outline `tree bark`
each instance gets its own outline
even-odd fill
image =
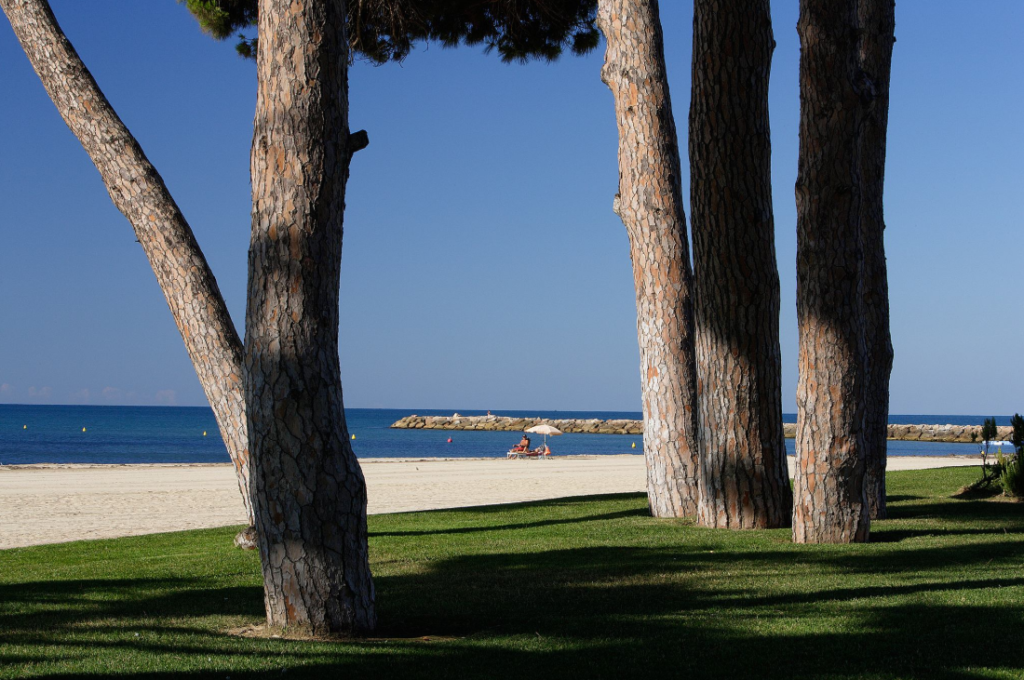
[[[253,496],[269,626],[303,629],[316,634],[348,635],[369,632],[375,627],[374,590],[368,562],[365,482],[349,442],[343,406],[338,347],[340,274],[345,190],[352,153],[365,145],[365,133],[350,135],[348,125],[348,51],[344,0],[259,0],[258,93],[252,154],[253,207],[245,354],[246,392],[252,459]]]
[[[895,3],[891,0],[858,0],[858,11],[861,33],[859,49],[860,67],[871,85],[872,98],[868,107],[860,148],[863,182],[862,235],[864,247],[864,307],[866,354],[866,402],[865,421],[866,491],[872,519],[883,519],[887,516],[885,476],[887,455],[887,432],[890,376],[893,363],[893,349],[891,341],[886,260],[884,246],[884,221],[883,198],[890,77],[895,25]]]
[[[768,88],[774,42],[768,0],[695,0],[693,64],[689,134],[694,270],[701,476],[699,523],[707,527],[744,529],[790,526],[792,507],[782,417],[779,329],[780,294],[774,242]]]
[[[798,28],[801,43],[800,76],[801,111],[798,174],[796,186],[798,252],[797,257],[797,305],[799,329],[799,377],[797,393],[798,421],[796,435],[797,465],[794,494],[793,538],[798,543],[843,543],[869,540],[869,514],[865,490],[864,381],[865,342],[861,299],[864,261],[861,234],[862,180],[859,155],[863,118],[862,96],[864,85],[858,63],[857,0],[801,0]]]
[[[656,0],[599,0],[597,22],[608,43],[601,78],[613,92],[619,135],[619,190],[614,205],[628,232],[635,284],[644,422],[644,446],[649,504],[655,517],[676,517],[696,514],[698,495],[696,372],[693,341],[692,278],[682,196],[679,151],[666,74],[661,24]]]
[[[46,0],[0,0],[0,5],[7,16],[22,47],[63,119],[84,148],[97,168],[115,206],[129,220],[155,274],[214,414],[235,469],[250,525],[253,517],[249,492],[249,455],[242,381],[242,346],[214,277],[196,241],[190,227],[168,191],[162,179],[111,106],[56,21]]]

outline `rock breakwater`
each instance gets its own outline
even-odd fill
[[[463,430],[492,431],[512,431],[521,432],[533,426],[545,423],[553,426],[566,433],[607,434],[623,434],[634,435],[643,434],[642,421],[625,419],[602,420],[598,419],[554,419],[534,417],[524,418],[492,415],[488,416],[421,416],[413,414],[397,421],[390,427],[398,429]],[[897,425],[889,424],[887,437],[892,440],[956,443],[981,442],[980,426],[944,425]],[[784,425],[785,437],[790,438],[795,437],[796,424],[788,423]],[[999,439],[1008,439],[1012,429],[1008,427],[998,427]]]
[[[521,432],[536,425],[547,423],[566,433],[611,434],[642,434],[642,421],[625,419],[608,420],[592,419],[575,419],[521,418],[502,416],[456,416],[427,416],[411,415],[401,419],[391,425],[392,428],[403,429],[473,430],[484,431],[514,431]]]

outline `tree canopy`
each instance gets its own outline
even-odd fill
[[[582,55],[596,48],[599,43],[599,34],[595,25],[597,0],[350,0],[348,4],[349,40],[353,54],[378,64],[403,60],[417,41],[436,41],[447,47],[466,45],[483,45],[488,52],[496,51],[504,62],[524,62],[532,59],[555,60],[567,49],[573,54]],[[256,31],[258,0],[183,0],[186,6],[206,33],[222,41],[237,36],[236,50],[245,58],[254,58],[258,46],[258,36],[247,37],[246,31]]]

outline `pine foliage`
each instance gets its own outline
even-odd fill
[[[981,433],[983,441],[987,442],[995,440],[998,432],[996,422],[994,417],[990,418],[986,418],[983,422]]]
[[[1010,423],[1012,430],[1010,440],[1013,444],[1016,452],[1018,456],[1024,453],[1024,418],[1019,414],[1015,414],[1012,418]]]
[[[567,50],[576,55],[582,55],[596,48],[599,42],[599,33],[595,25],[597,0],[349,0],[348,5],[350,43],[353,53],[377,64],[404,60],[418,41],[434,41],[446,47],[465,45],[481,45],[488,52],[496,51],[504,62],[525,62],[531,59],[553,61]],[[258,0],[182,0],[207,34],[222,41],[237,35],[236,49],[243,57],[254,58],[258,45],[258,37],[247,37],[243,31],[255,31],[258,18]]]

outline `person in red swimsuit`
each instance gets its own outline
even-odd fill
[[[529,451],[531,441],[529,437],[524,434],[522,440],[511,450],[516,451]]]

